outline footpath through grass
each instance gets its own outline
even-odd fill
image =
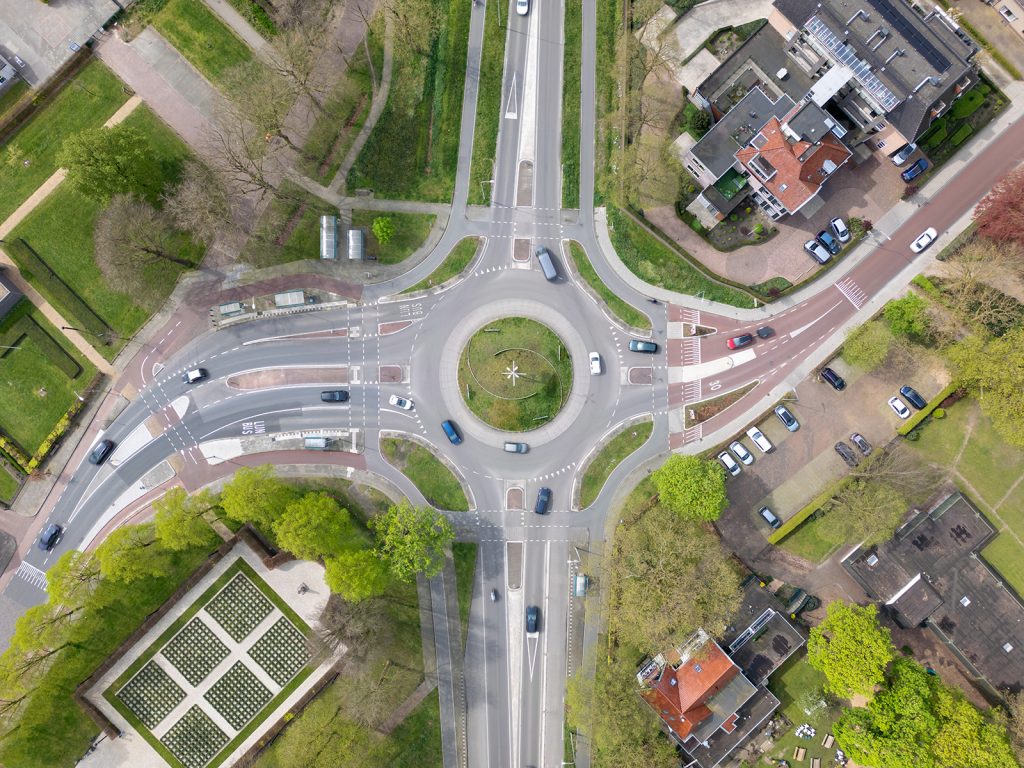
[[[224,74],[233,67],[251,60],[253,56],[251,49],[200,0],[168,0],[161,11],[153,17],[153,25],[198,71],[219,88],[224,88]]]
[[[16,134],[0,151],[0,221],[4,220],[40,186],[58,168],[56,158],[65,139],[86,129],[99,126],[109,119],[128,98],[119,79],[100,60],[93,60]]]
[[[373,257],[383,264],[397,264],[409,257],[425,243],[437,216],[431,214],[424,214],[393,212],[378,212],[363,210],[352,210],[352,227],[364,229],[367,255]],[[373,221],[377,218],[390,219],[394,226],[394,236],[386,243],[380,243],[374,235],[372,229]],[[347,241],[343,244],[347,249]]]
[[[566,208],[579,208],[579,202],[581,66],[582,0],[565,0],[564,9],[563,88],[562,111],[562,205]]]
[[[431,0],[446,18],[446,23],[425,58],[397,44],[388,103],[346,180],[350,192],[363,188],[373,189],[378,198],[407,199],[446,202],[452,199],[458,157],[461,108],[465,74],[469,24],[472,4],[463,0]]]
[[[453,554],[463,646],[466,641],[474,580],[477,555],[477,543],[454,543],[453,548]]]
[[[651,329],[651,322],[648,316],[638,310],[614,293],[598,276],[581,245],[574,241],[570,243],[570,253],[577,270],[581,277],[598,295],[604,302],[612,313],[628,326],[640,329]]]
[[[658,287],[739,307],[753,307],[754,300],[744,292],[713,280],[691,264],[681,255],[670,249],[616,208],[610,205],[607,209],[609,232],[613,246],[622,262],[639,278]]]
[[[320,252],[319,236],[320,216],[325,215],[339,215],[335,206],[306,191],[289,181],[285,181],[280,188],[286,196],[276,196],[265,209],[254,232],[247,241],[242,251],[241,260],[258,268],[268,267],[306,259],[318,259]],[[344,240],[339,246],[339,250],[348,246]]]
[[[609,476],[620,463],[637,450],[649,439],[653,429],[653,422],[649,421],[626,427],[604,446],[593,458],[586,468],[581,483],[581,508],[587,508],[597,499]]]
[[[413,441],[397,438],[382,438],[381,449],[388,461],[405,474],[432,505],[441,509],[453,511],[468,511],[469,505],[459,481],[449,469],[427,449]]]
[[[478,237],[467,237],[460,241],[452,250],[438,268],[425,279],[405,290],[401,293],[409,293],[429,289],[445,282],[462,273],[469,265],[475,257],[480,241]]]
[[[491,185],[485,182],[491,179],[496,152],[497,137],[501,115],[502,79],[507,30],[507,16],[504,24],[499,24],[500,7],[498,3],[487,3],[477,99],[468,198],[470,204],[487,205],[491,198]]]

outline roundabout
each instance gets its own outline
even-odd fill
[[[572,360],[561,338],[543,323],[524,317],[502,317],[487,323],[474,332],[461,351],[458,372],[459,391],[466,405],[475,416],[493,428],[510,432],[527,432],[550,422],[561,409],[570,395],[573,379]]]

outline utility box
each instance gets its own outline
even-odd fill
[[[332,215],[322,215],[320,222],[320,259],[337,260],[337,242],[338,226],[337,217]]]
[[[575,575],[574,586],[574,595],[577,597],[581,597],[585,596],[589,585],[589,579],[587,575],[581,574]]]
[[[354,228],[349,230],[348,235],[348,255],[350,260],[363,260],[365,257],[365,240],[363,230]]]
[[[327,450],[329,447],[330,439],[326,437],[316,436],[306,436],[303,438],[304,442],[304,448],[308,450]]]

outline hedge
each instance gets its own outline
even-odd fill
[[[945,124],[938,125],[938,129],[933,132],[922,142],[926,148],[933,149],[942,143],[947,138],[947,130]]]
[[[970,136],[973,132],[973,128],[968,124],[964,124],[953,134],[950,140],[953,146],[958,146]]]
[[[768,542],[773,545],[778,543],[787,536],[792,533],[805,521],[817,511],[825,506],[842,488],[851,478],[844,477],[827,486],[821,493],[785,522],[768,537]]]
[[[943,402],[948,397],[959,388],[959,384],[954,380],[927,403],[926,407],[912,416],[897,429],[897,433],[902,436],[905,436],[911,432]]]

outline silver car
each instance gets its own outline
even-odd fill
[[[804,243],[804,247],[808,254],[817,262],[822,265],[826,263],[831,259],[831,255],[825,247],[815,238]]]
[[[739,441],[734,441],[728,446],[730,451],[745,465],[750,465],[755,461],[753,456]]]
[[[731,476],[736,476],[740,474],[741,468],[727,451],[722,451],[717,457]]]

